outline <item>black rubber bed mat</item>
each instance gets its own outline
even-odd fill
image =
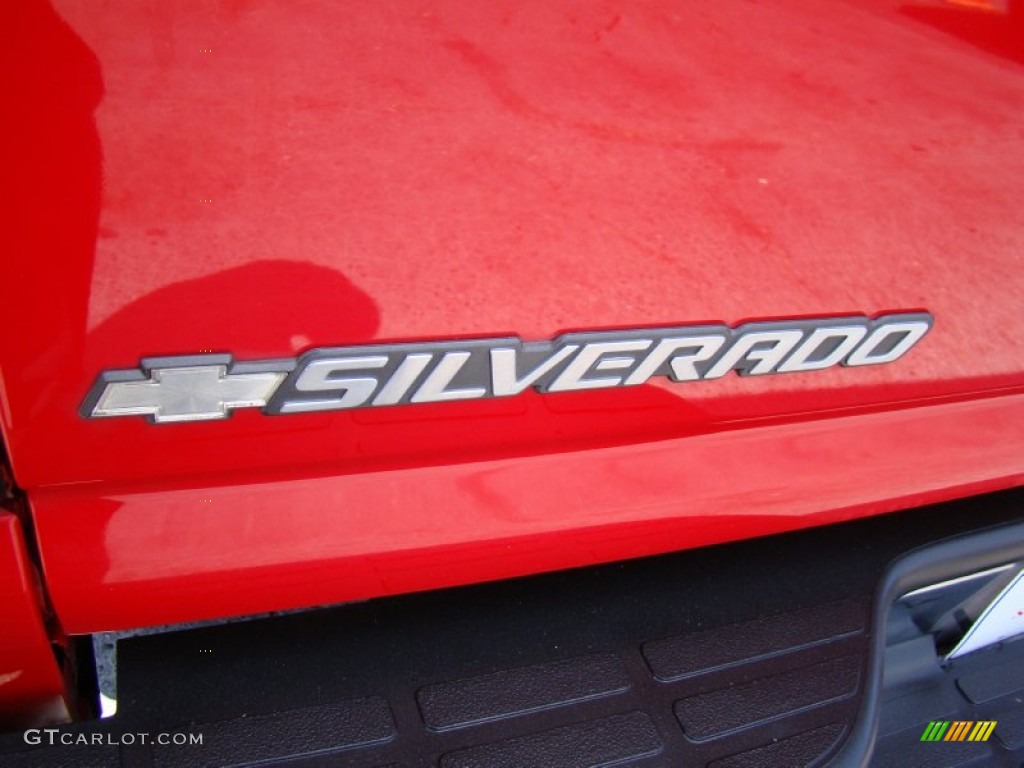
[[[1024,493],[1017,490],[822,528],[652,558],[476,586],[379,600],[271,618],[131,638],[118,643],[118,713],[111,719],[66,725],[35,747],[19,732],[0,736],[0,766],[239,766],[243,765],[489,768],[624,766],[706,766],[734,768],[862,763],[876,740],[874,765],[1024,765],[1024,649],[1013,643],[968,658],[927,683],[882,695],[872,676],[878,674],[880,608],[873,603],[893,559],[916,547],[1024,519]],[[934,720],[996,720],[996,735],[987,742],[922,743],[923,730]],[[202,745],[152,743],[160,733],[202,737]]]

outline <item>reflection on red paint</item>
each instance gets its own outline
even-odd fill
[[[84,632],[289,608],[440,587],[663,552],[843,520],[967,493],[1012,486],[1024,480],[1024,395],[763,427],[634,445],[487,461],[274,480],[256,476],[228,484],[130,487],[86,494],[72,487],[39,490],[33,509],[55,605],[69,631]]]
[[[926,9],[886,2],[650,3],[626,6],[503,2],[363,5],[272,0],[158,3],[37,1],[2,5],[0,28],[19,30],[4,47],[4,145],[11,150],[0,231],[7,289],[0,312],[0,422],[18,480],[33,501],[43,559],[62,616],[80,630],[322,601],[506,575],[763,533],[998,486],[1018,477],[1023,278],[1024,68],[1000,19],[953,8]],[[218,422],[155,427],[141,419],[83,420],[77,410],[100,370],[133,367],[141,357],[215,351],[246,359],[292,356],[313,347],[513,334],[532,341],[571,331],[911,310],[932,312],[935,330],[898,364],[793,376],[735,377],[683,386],[661,381],[627,389],[274,418],[249,410]],[[906,445],[902,415],[944,414],[928,438],[924,421],[913,428],[913,443],[933,464],[886,468],[885,483],[858,472]],[[829,423],[846,465],[824,465],[826,444],[785,437]],[[591,484],[580,487],[553,470],[564,462]],[[432,478],[432,495],[412,496],[416,474]],[[721,473],[742,455],[745,482]],[[654,478],[642,470],[648,449],[660,458]],[[848,445],[845,427],[877,424]],[[184,504],[188,488],[211,502]]]

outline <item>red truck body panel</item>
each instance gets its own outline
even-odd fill
[[[33,502],[53,600],[66,628],[73,633],[210,618],[422,590],[640,556],[829,523],[1020,484],[1024,432],[1024,396],[1018,395],[862,415],[766,426],[652,442],[503,459],[297,479],[179,487],[153,486],[104,492],[86,500],[77,488],[40,489]]]
[[[20,523],[13,514],[0,511],[0,598],[5,618],[0,627],[0,716],[6,726],[17,727],[47,722],[52,723],[66,720],[71,709],[70,701],[65,700],[65,680],[53,652],[50,635],[44,624],[44,605],[32,564],[25,550]]]
[[[294,607],[490,579],[759,535],[1012,485],[1024,478],[1024,318],[1024,72],[1006,52],[885,3],[806,0],[734,4],[520,2],[370,4],[251,1],[157,4],[61,1],[4,10],[22,26],[10,53],[26,65],[12,97],[25,119],[13,126],[15,196],[5,210],[12,293],[0,307],[7,336],[0,357],[3,432],[17,480],[28,495],[49,591],[66,630],[86,632]],[[315,347],[508,335],[539,341],[567,331],[889,312],[928,310],[935,327],[906,357],[891,365],[678,384],[661,378],[633,388],[285,416],[241,410],[225,421],[154,426],[140,417],[84,420],[78,409],[100,371],[137,366],[141,357],[223,351],[240,360],[294,356]]]

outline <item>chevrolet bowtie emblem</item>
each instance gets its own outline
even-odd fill
[[[274,372],[229,373],[227,361],[221,363],[208,357],[203,364],[182,366],[180,357],[167,359],[174,367],[161,367],[165,360],[158,358],[144,361],[150,377],[108,382],[90,415],[99,417],[131,415],[145,415],[158,423],[220,419],[226,418],[233,408],[264,406],[286,375],[286,370]]]
[[[156,423],[224,419],[236,408],[257,407],[267,414],[290,414],[514,396],[531,389],[543,394],[644,385],[651,378],[664,377],[674,382],[713,381],[734,372],[747,376],[820,371],[837,366],[856,367],[893,363],[907,353],[931,330],[932,316],[925,312],[900,312],[879,317],[849,316],[748,323],[736,328],[720,324],[570,333],[549,341],[524,342],[515,337],[485,338],[311,349],[297,359],[232,362],[231,355],[204,355],[142,359],[140,368],[101,372],[79,411],[86,418],[141,415]]]

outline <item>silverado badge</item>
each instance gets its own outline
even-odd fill
[[[838,365],[854,367],[890,363],[905,355],[932,327],[932,315],[919,311],[877,317],[852,316],[750,323],[734,328],[724,325],[683,326],[569,333],[550,341],[528,342],[512,337],[323,348],[313,349],[296,358],[236,362],[228,353],[144,358],[138,368],[105,371],[98,377],[80,409],[85,418],[141,415],[156,423],[224,419],[236,408],[259,407],[268,415],[516,396],[528,388],[547,393],[636,386],[661,375],[675,382],[711,381],[734,371],[743,376],[817,371]]]

